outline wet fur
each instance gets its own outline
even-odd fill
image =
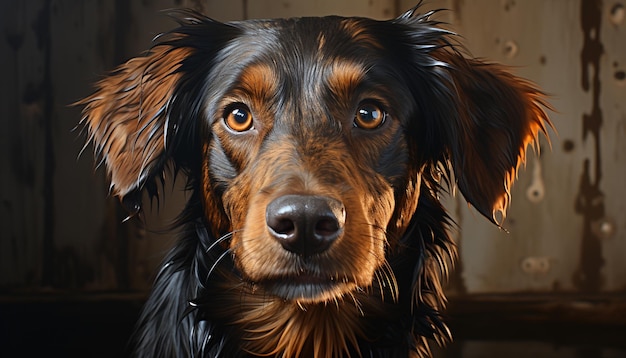
[[[438,23],[414,9],[390,21],[338,17],[260,20],[220,23],[186,10],[173,13],[181,26],[159,38],[148,52],[127,62],[97,84],[95,93],[79,103],[85,107],[82,123],[98,157],[105,163],[113,191],[134,215],[141,210],[141,192],[156,196],[168,166],[187,175],[191,197],[178,222],[183,235],[164,261],[142,315],[134,339],[136,357],[240,357],[247,356],[320,357],[357,356],[375,357],[428,356],[430,339],[442,344],[451,338],[440,314],[446,302],[441,284],[457,254],[448,232],[451,221],[437,198],[455,183],[467,201],[494,223],[509,204],[509,189],[529,147],[549,125],[541,92],[502,67],[464,56],[452,33],[440,28]],[[343,201],[347,214],[345,233],[328,251],[305,260],[288,252],[267,236],[264,209],[273,198],[290,193],[324,195]],[[380,127],[370,131],[352,126],[355,109],[362,100],[375,100],[390,116]],[[223,112],[234,102],[244,102],[254,114],[255,130],[235,134],[224,125]],[[330,279],[334,284],[324,289],[285,286],[281,280],[297,279],[300,274]],[[270,286],[278,280],[280,289],[276,291]]]

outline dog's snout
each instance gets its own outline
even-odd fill
[[[305,256],[313,255],[325,251],[340,237],[343,232],[345,221],[345,210],[343,204],[337,200],[328,197],[309,195],[285,195],[274,200],[266,207],[266,224],[271,235],[287,250]]]

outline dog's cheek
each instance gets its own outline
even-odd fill
[[[272,239],[267,230],[265,214],[265,209],[268,203],[267,196],[263,195],[254,195],[250,200],[250,205],[243,221],[243,230],[234,234],[237,238],[232,247],[237,267],[241,270],[246,278],[252,281],[259,281],[265,278],[270,274],[291,271],[290,262],[289,255],[276,240]]]
[[[231,224],[225,212],[222,199],[220,194],[221,190],[220,186],[215,178],[215,172],[211,165],[211,163],[208,159],[209,157],[210,145],[205,143],[204,148],[205,158],[206,158],[202,164],[202,176],[201,180],[202,186],[202,202],[207,223],[210,223],[210,230],[215,237],[220,237],[228,232],[232,230]]]
[[[417,208],[421,187],[421,173],[417,170],[409,172],[405,185],[397,188],[395,196],[400,200],[397,200],[395,209],[392,217],[387,226],[387,230],[386,231],[389,238],[389,245],[394,249],[398,241],[397,239],[404,235]]]
[[[377,152],[378,154],[376,160],[375,168],[376,172],[383,176],[386,182],[396,189],[404,186],[409,170],[409,154],[408,145],[403,131],[396,125],[393,133],[382,137],[378,146],[380,148]]]
[[[370,217],[377,232],[382,238],[381,243],[381,250],[384,250],[384,244],[387,240],[385,228],[387,227],[394,213],[396,201],[395,200],[394,190],[385,180],[379,179],[377,188],[371,193],[375,193],[372,197],[370,207]]]
[[[364,176],[369,179],[360,185],[356,192],[359,192],[359,197],[354,199],[359,203],[357,208],[348,209],[348,219],[347,226],[349,230],[348,236],[357,239],[353,242],[349,242],[347,249],[353,252],[356,259],[352,260],[360,266],[355,268],[363,278],[371,282],[374,271],[378,269],[384,264],[387,239],[385,229],[392,216],[395,205],[394,193],[392,188],[381,176],[374,173],[370,173]]]
[[[224,149],[222,146],[220,141],[216,139],[212,141],[210,145],[206,145],[205,156],[208,159],[207,166],[210,162],[209,175],[213,184],[218,192],[223,192],[231,181],[235,179],[238,173],[237,169],[235,166],[226,154]]]
[[[230,242],[230,246],[237,269],[250,281],[257,281],[263,278],[267,272],[274,272],[278,270],[277,265],[288,260],[281,260],[282,251],[279,244],[270,239],[266,228],[265,209],[268,200],[266,195],[260,195],[257,188],[258,182],[252,179],[259,177],[245,170],[230,183],[223,195],[224,206],[232,226],[232,234]]]
[[[409,144],[402,129],[398,127],[386,138],[386,144],[381,147],[376,165],[376,172],[381,176],[382,183],[376,186],[380,190],[379,199],[375,202],[377,213],[377,217],[383,219],[378,224],[385,229],[386,241],[389,246],[394,246],[397,238],[401,236],[408,225],[410,219],[415,211],[420,188],[419,168],[409,152]]]
[[[231,247],[234,254],[236,264],[241,272],[242,271],[247,278],[253,281],[258,280],[255,274],[260,272],[265,263],[260,259],[258,253],[267,251],[265,236],[266,236],[264,224],[265,220],[264,213],[260,210],[255,210],[255,208],[263,204],[254,199],[251,199],[250,207],[246,209],[246,213],[243,217],[239,218],[242,230],[238,230],[234,234],[234,239]]]
[[[372,192],[362,191],[368,189],[363,189],[356,200],[360,203],[358,207],[347,208],[348,212],[346,224],[348,230],[344,239],[338,243],[342,246],[336,248],[336,261],[346,265],[345,272],[353,272],[359,286],[365,287],[370,285],[374,278],[374,273],[385,263],[385,245],[386,239],[384,229],[386,223],[387,207],[393,205],[387,196]]]
[[[245,189],[249,186],[245,177],[239,176],[230,182],[227,187],[222,196],[223,204],[225,212],[231,223],[232,231],[238,232],[244,229],[245,219],[248,208],[248,204],[249,190]]]
[[[226,231],[219,232],[222,236],[228,232],[242,230],[247,207],[250,184],[248,180],[249,176],[241,175],[238,169],[243,163],[233,161],[244,156],[226,152],[233,149],[223,132],[214,128],[215,136],[209,143],[205,144],[203,171],[203,184],[206,214],[209,219],[220,213],[222,222],[227,222]]]

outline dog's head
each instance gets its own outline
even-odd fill
[[[387,260],[391,252],[402,249],[400,240],[412,222],[421,197],[435,201],[438,184],[433,173],[438,167],[450,168],[462,194],[479,212],[496,222],[496,212],[505,212],[509,201],[509,188],[528,147],[549,124],[542,107],[542,96],[534,87],[500,67],[463,56],[459,48],[450,43],[451,34],[426,17],[411,11],[391,21],[335,17],[219,23],[192,13],[179,13],[181,27],[161,37],[150,51],[125,63],[98,84],[96,93],[85,100],[84,125],[109,174],[113,193],[138,210],[137,194],[146,188],[151,192],[168,162],[187,172],[200,199],[206,224],[215,238],[223,238],[243,279],[268,294],[303,303],[326,302],[365,289],[375,284],[395,286]]]

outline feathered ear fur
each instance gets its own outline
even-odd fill
[[[101,156],[110,177],[112,194],[122,197],[135,189],[140,188],[144,182],[162,168],[166,146],[166,132],[170,106],[177,86],[183,74],[179,71],[182,61],[191,54],[189,48],[174,48],[168,45],[157,45],[142,57],[132,59],[120,66],[117,70],[97,84],[97,91],[79,103],[85,105],[82,122],[87,128],[89,141],[93,143],[96,154]]]
[[[200,149],[193,151],[203,100],[197,87],[203,86],[213,57],[233,33],[233,27],[206,18],[193,12],[183,11],[171,14],[182,25],[172,32],[162,35],[151,49],[141,56],[129,60],[96,84],[96,92],[76,104],[84,106],[81,123],[87,131],[87,145],[90,141],[94,146],[95,155],[105,164],[110,181],[112,194],[119,196],[133,214],[140,210],[140,193],[146,187],[152,196],[156,194],[156,179],[163,181],[163,172],[166,165],[172,160],[176,170],[186,168],[194,159],[180,153],[200,153]]]
[[[450,121],[443,126],[445,146],[460,190],[466,199],[470,203],[481,213],[494,222],[498,222],[498,211],[504,219],[510,198],[510,187],[515,179],[519,166],[525,161],[527,147],[531,145],[538,149],[538,136],[540,132],[547,136],[547,128],[551,124],[543,108],[549,108],[542,93],[531,83],[515,76],[508,72],[501,66],[464,58],[459,53],[443,51],[435,56],[449,65],[447,70],[451,79],[455,98],[455,112]]]
[[[547,128],[552,126],[544,110],[550,108],[544,98],[544,94],[528,81],[514,76],[502,66],[466,57],[461,53],[462,49],[451,40],[454,34],[438,27],[439,23],[428,18],[435,12],[419,15],[414,9],[397,18],[396,23],[406,26],[404,38],[410,49],[412,73],[406,75],[414,81],[409,84],[416,102],[419,117],[409,130],[416,140],[417,155],[422,161],[434,163],[440,161],[450,165],[462,194],[479,212],[497,225],[506,214],[510,198],[510,189],[520,165],[525,161],[527,147],[532,144],[538,149],[537,140],[540,132],[547,136]]]

